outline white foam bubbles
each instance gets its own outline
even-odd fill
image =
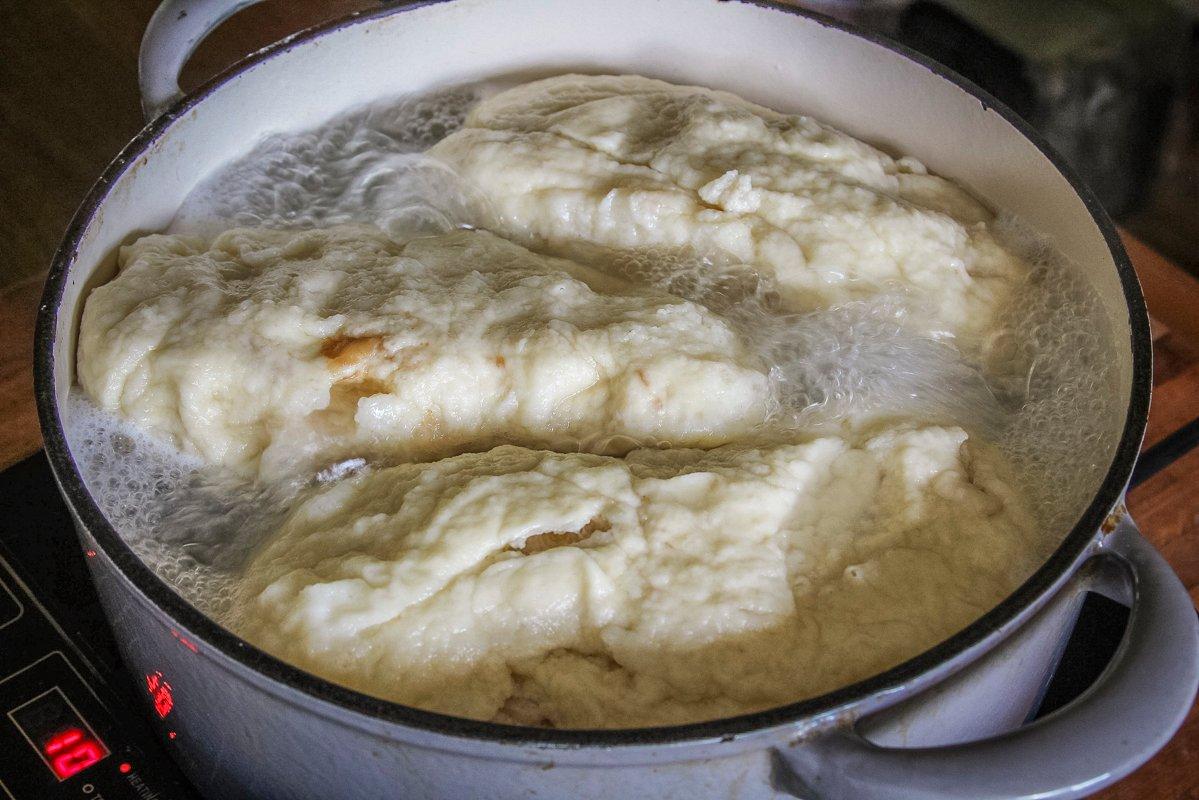
[[[996,443],[1016,467],[1023,489],[1038,510],[1053,547],[1075,521],[1099,485],[1114,454],[1126,405],[1116,391],[1119,362],[1114,330],[1098,294],[1077,265],[1070,264],[1019,221],[1002,220],[999,229],[1007,246],[1024,256],[1032,267],[1001,316],[989,341],[987,370],[993,383],[1003,393],[1019,398],[1019,406]]]
[[[137,555],[195,606],[216,619],[223,619],[229,609],[243,562],[255,545],[274,528],[305,484],[293,481],[267,486],[219,468],[212,468],[95,406],[78,387],[71,391],[61,410],[63,424],[77,467],[96,504]]]
[[[958,425],[996,444],[1013,463],[1018,480],[1043,524],[1046,550],[1050,550],[1087,505],[1114,453],[1124,405],[1114,392],[1117,358],[1114,333],[1099,296],[1082,272],[1017,219],[999,218],[992,227],[998,239],[1031,267],[982,344],[961,349],[951,340],[927,334],[926,312],[912,296],[899,290],[805,314],[781,313],[771,281],[729,261],[723,254],[665,250],[614,251],[589,245],[573,245],[556,253],[614,271],[628,279],[702,303],[728,318],[769,369],[776,392],[777,407],[765,436],[849,430],[871,420],[901,420]]]
[[[210,237],[235,226],[293,229],[355,222],[375,224],[398,241],[444,232],[463,225],[485,226],[489,205],[443,164],[422,154],[425,149],[460,125],[468,109],[483,95],[482,88],[466,87],[371,106],[347,113],[310,132],[271,135],[256,145],[249,153],[220,168],[189,195],[169,231]]]

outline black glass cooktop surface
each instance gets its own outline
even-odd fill
[[[40,453],[0,474],[0,800],[53,800],[57,798],[168,800],[197,798],[150,726],[139,714],[148,706],[138,692],[146,693],[121,667],[115,644],[102,612],[68,513],[57,491],[44,454]]]

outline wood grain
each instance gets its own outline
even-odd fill
[[[73,211],[106,165],[143,125],[137,82],[137,55],[141,34],[159,0],[38,0],[34,2],[0,1],[0,168],[0,239],[4,251],[0,264],[0,286],[44,272]],[[366,0],[271,0],[237,14],[200,47],[183,72],[182,85],[190,87],[227,67],[240,57],[290,33],[358,9],[378,7],[379,3]]]
[[[41,275],[23,280],[0,291],[0,394],[0,469],[6,468],[36,451],[42,444],[33,393],[33,329],[42,287]]]
[[[42,275],[76,204],[106,164],[142,125],[136,86],[136,53],[142,30],[157,0],[41,0],[35,3],[0,3],[0,170],[0,240],[5,247],[0,268],[0,356],[0,469],[33,453],[41,444],[32,397],[32,331]],[[1199,283],[1135,239],[1125,238],[1161,334],[1155,340],[1155,391],[1146,443],[1153,444],[1199,414]],[[1199,601],[1199,452],[1192,453],[1129,494],[1129,505],[1147,537],[1156,544]],[[248,52],[300,27],[352,10],[376,5],[364,0],[273,0],[228,22],[214,39],[202,47],[185,71],[184,86],[192,85]],[[1115,800],[1199,800],[1199,714],[1193,712],[1182,730],[1159,755],[1131,776],[1097,796]]]

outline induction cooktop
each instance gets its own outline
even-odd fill
[[[56,798],[170,800],[199,798],[172,760],[173,733],[153,721],[155,700],[161,702],[164,687],[133,679],[122,666],[111,631],[102,614],[70,516],[58,492],[43,453],[39,453],[0,474],[0,800],[52,800]],[[1073,634],[1033,718],[1063,705],[1087,687],[1103,668],[1120,641],[1128,610],[1096,594],[1085,601]]]
[[[154,701],[144,683],[139,686],[122,668],[112,634],[102,614],[69,514],[57,491],[44,454],[40,453],[0,474],[0,800],[53,800],[60,797],[88,800],[194,800],[198,798],[170,757],[169,738],[150,726],[145,715]]]

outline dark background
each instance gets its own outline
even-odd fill
[[[1191,272],[1199,272],[1199,30],[1199,3],[1192,0],[837,0],[804,0],[801,4],[884,33],[968,76],[1037,127],[1094,189],[1107,208],[1123,226]]]

